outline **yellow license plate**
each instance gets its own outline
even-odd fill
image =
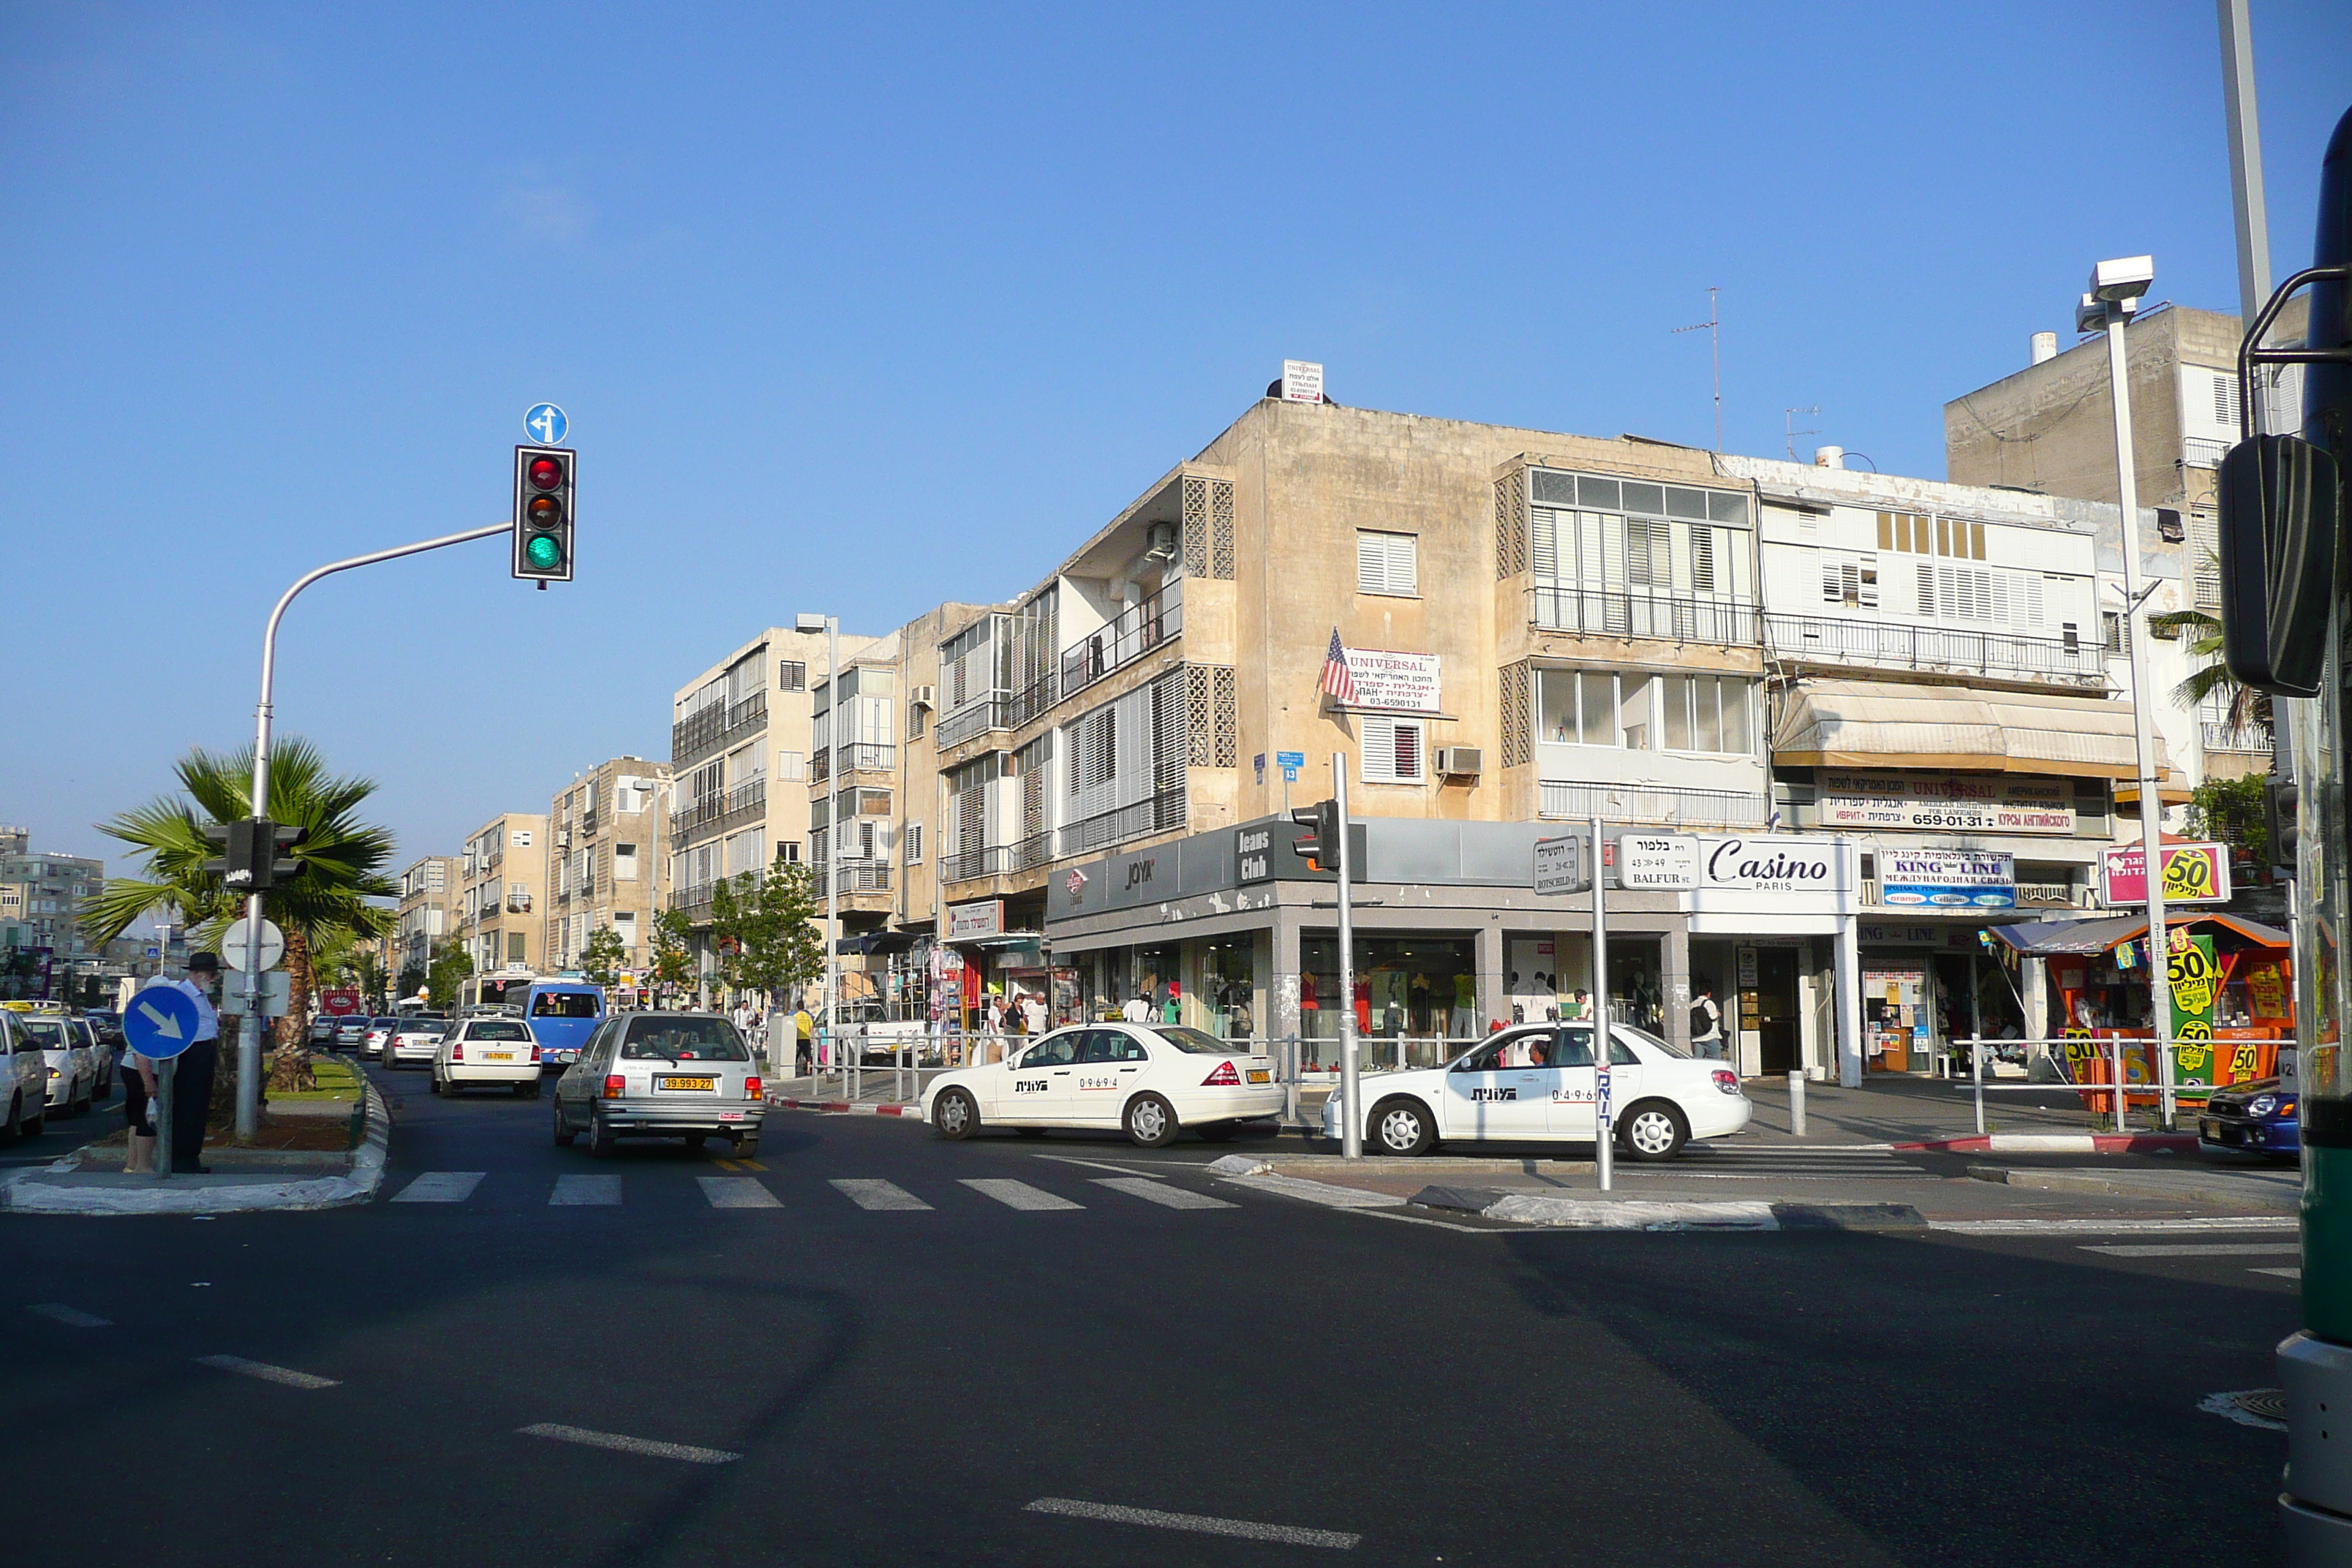
[[[1270,1083],[1271,1079],[1270,1069],[1251,1069],[1248,1073],[1248,1081],[1253,1084],[1262,1084]]]
[[[704,1077],[682,1077],[669,1076],[656,1078],[656,1084],[657,1089],[677,1091],[710,1091],[716,1088],[715,1078]]]
[[[510,1061],[515,1059],[515,1053],[509,1051],[503,1052],[485,1052],[485,1059],[491,1061]]]

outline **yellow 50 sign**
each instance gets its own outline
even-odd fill
[[[2225,847],[2214,843],[2166,845],[2162,853],[2162,893],[2168,902],[2187,903],[2227,902],[2231,893]],[[2143,905],[2147,901],[2144,852],[2139,845],[2112,847],[2102,853],[2104,901],[2111,907]]]

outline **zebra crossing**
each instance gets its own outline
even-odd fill
[[[1619,1165],[1619,1171],[1663,1176],[1734,1181],[1824,1180],[1917,1180],[1928,1173],[1925,1167],[1888,1149],[1849,1145],[1747,1144],[1708,1143],[1687,1147],[1681,1159],[1658,1166]]]
[[[957,1201],[950,1193],[969,1193],[1010,1211],[1030,1214],[1081,1211],[1097,1206],[1125,1206],[1122,1199],[1180,1211],[1231,1210],[1239,1205],[1147,1175],[1087,1179],[1087,1185],[1105,1192],[1073,1196],[1011,1177],[960,1178],[930,1194],[938,1203],[891,1180],[877,1178],[829,1178],[818,1183],[800,1182],[784,1193],[731,1161],[729,1174],[694,1174],[690,1185],[713,1210],[812,1209],[845,1203],[857,1210],[876,1214],[927,1214]],[[619,1207],[633,1196],[658,1202],[686,1189],[675,1172],[628,1177],[619,1173],[566,1173],[554,1176],[551,1184],[518,1191],[518,1180],[482,1172],[426,1171],[396,1184],[389,1203],[457,1205],[494,1201],[502,1205],[530,1205],[541,1193],[547,1208]]]

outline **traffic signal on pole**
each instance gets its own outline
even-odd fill
[[[309,829],[296,825],[278,825],[266,818],[250,818],[205,827],[206,837],[220,853],[207,861],[205,869],[222,878],[226,890],[241,894],[260,892],[299,874],[301,867],[291,852],[308,839]]]
[[[517,447],[511,575],[519,580],[532,581],[543,587],[549,582],[572,582],[573,575],[573,523],[575,451],[559,447]]]
[[[1308,831],[1293,842],[1295,849],[1316,871],[1335,871],[1339,868],[1340,837],[1339,808],[1336,799],[1328,799],[1313,806],[1295,810],[1290,813],[1292,823]]]
[[[2294,875],[2296,866],[2297,832],[2298,786],[2293,778],[2282,778],[2274,772],[2264,779],[2263,788],[2264,816],[2268,839],[2267,859],[2271,866],[2287,868]]]
[[[294,857],[293,851],[309,840],[309,828],[297,825],[264,822],[261,826],[267,826],[270,862],[269,874],[266,885],[273,885],[289,880],[299,874],[302,868],[300,861]]]

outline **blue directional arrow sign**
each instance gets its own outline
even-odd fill
[[[121,1019],[128,1045],[141,1055],[156,1059],[176,1057],[193,1044],[199,1019],[195,1002],[184,992],[172,985],[150,985],[136,994]]]
[[[525,423],[527,433],[541,446],[556,446],[561,444],[568,432],[568,418],[560,407],[551,403],[534,405],[526,415]]]

